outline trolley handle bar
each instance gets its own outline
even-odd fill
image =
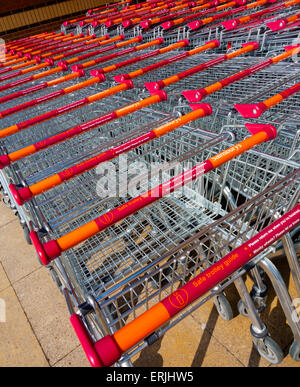
[[[253,135],[190,169],[166,182],[161,184],[153,189],[106,213],[86,224],[62,236],[56,240],[52,240],[45,243],[41,243],[36,232],[32,231],[30,234],[31,239],[36,249],[41,262],[46,265],[66,251],[122,220],[167,195],[173,192],[177,189],[225,163],[257,145],[261,143],[275,138],[277,134],[275,128],[270,125],[254,125],[248,124],[247,128]]]
[[[244,243],[174,292],[120,329],[112,335],[108,335],[94,343],[84,326],[80,316],[76,314],[71,314],[70,321],[85,352],[90,363],[94,367],[107,367],[112,365],[119,360],[124,353],[154,332],[176,315],[212,289],[245,265],[256,256],[270,246],[284,235],[300,224],[300,202],[294,208],[285,214]]]

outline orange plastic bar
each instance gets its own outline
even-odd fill
[[[163,88],[170,85],[199,72],[207,69],[208,68],[223,62],[257,49],[258,47],[257,42],[253,42],[245,44],[242,48],[237,50],[218,58],[216,58],[187,70],[162,80],[155,82],[150,82],[144,84],[150,93],[154,93]],[[211,49],[219,46],[219,41],[212,41],[203,46],[198,47],[183,54],[183,56],[190,56],[196,54],[200,52],[204,49]]]
[[[259,129],[255,124],[256,128],[252,133],[255,132],[252,136],[238,143],[224,151],[212,157],[153,189],[123,204],[76,229],[62,236],[56,240],[52,240],[43,244],[39,240],[36,232],[30,233],[30,237],[36,249],[41,260],[44,264],[48,264],[54,259],[60,256],[62,252],[70,249],[83,242],[87,239],[93,236],[133,214],[138,211],[166,196],[208,172],[236,157],[255,146],[265,141],[271,140],[276,137],[276,129],[270,125],[261,125]],[[127,342],[131,340],[128,336]]]
[[[288,232],[294,229],[300,222],[300,204],[298,204],[292,209],[260,231],[254,236],[240,245],[208,268],[143,313],[110,336],[106,336],[94,343],[88,334],[88,340],[83,340],[86,336],[86,330],[77,314],[72,314],[70,320],[92,366],[96,367],[108,367],[112,365],[120,359],[123,353],[129,350],[156,331],[171,319],[202,296],[214,288],[223,281],[245,265],[256,256],[270,246]]]
[[[272,107],[280,103],[284,100],[290,97],[296,93],[300,92],[300,82],[271,97],[264,101],[254,104],[236,104],[235,107],[241,115],[245,118],[255,118],[259,117],[266,111]]]
[[[100,157],[93,158],[73,167],[72,170],[67,170],[51,176],[28,187],[27,188],[27,200],[32,198],[54,187],[59,185],[65,181],[70,179],[79,174],[81,174],[95,166],[95,162],[100,163],[102,154]],[[155,95],[113,111],[115,120],[116,119],[137,111],[143,108],[159,102],[166,96],[162,93]],[[184,122],[189,122],[199,116],[204,114],[204,110],[199,113],[195,112],[191,112],[189,116],[175,120],[175,121],[158,129],[154,136],[158,137],[174,129],[176,125],[182,126]],[[89,101],[92,102],[106,97],[109,95],[115,94],[129,88],[126,84],[121,84],[91,97],[88,97]],[[19,155],[18,151],[12,156],[16,159]],[[61,243],[66,247],[67,240],[66,238],[65,241]],[[33,151],[32,147],[28,147],[27,151]],[[24,150],[20,156],[24,157]],[[123,146],[124,152],[127,146]],[[137,142],[135,146],[139,146]]]
[[[183,91],[182,93],[187,99],[191,103],[199,102],[209,95],[218,91],[231,84],[249,76],[266,68],[272,65],[290,57],[297,52],[300,52],[300,47],[296,48],[292,48],[283,53],[282,53],[256,65],[250,67],[215,83],[208,86],[204,88],[197,90]]]

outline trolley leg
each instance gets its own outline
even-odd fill
[[[282,239],[284,249],[290,268],[292,276],[294,281],[298,296],[300,297],[300,267],[295,248],[291,237],[290,234],[286,234]]]

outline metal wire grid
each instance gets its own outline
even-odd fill
[[[175,240],[172,236],[173,247],[204,225],[212,221],[218,216],[224,216],[228,211],[229,206],[224,200],[222,187],[225,183],[231,194],[231,202],[239,203],[247,197],[252,197],[264,187],[267,182],[273,182],[279,176],[284,176],[299,164],[292,164],[285,166],[285,161],[271,158],[267,155],[262,155],[258,152],[254,154],[250,153],[246,158],[239,158],[210,174],[210,180],[203,178],[192,184],[184,194],[171,196],[161,200],[148,209],[143,210],[125,220],[90,239],[81,245],[66,253],[81,287],[87,291],[94,290],[104,286],[103,282],[109,283],[119,278],[124,278],[123,266],[127,276],[128,271],[133,270],[135,261],[139,256],[132,245],[132,236],[128,245],[127,239],[114,238],[119,234],[123,238],[136,229],[133,225],[138,225],[140,231],[134,231],[140,241],[145,230],[149,230],[147,237],[150,241],[152,226],[144,220],[148,212],[155,218],[159,225],[153,235],[152,245],[156,243],[157,239],[168,237],[162,244],[166,248],[170,233],[175,233]],[[98,200],[94,196],[93,208],[84,205],[82,196],[78,189],[82,189],[83,183],[89,186],[89,191],[91,196],[91,182],[86,178],[80,182],[80,176],[59,188],[64,191],[65,204],[69,205],[68,218],[60,218],[56,228],[52,229],[52,233],[56,236],[75,228],[126,201],[118,199]],[[213,148],[207,146],[208,142],[202,145],[203,151],[199,153],[199,146],[195,145],[195,132],[188,131],[185,135],[192,145],[185,153],[181,153],[182,147],[182,137],[176,141],[174,137],[175,133],[170,134],[171,138],[158,139],[144,146],[143,156],[136,157],[137,151],[130,152],[129,158],[133,154],[135,160],[143,160],[146,164],[157,160],[180,161],[186,156],[186,161],[198,162],[209,157],[224,148],[225,142],[215,139]],[[72,214],[70,210],[71,202],[75,196],[72,192],[80,194],[82,214],[75,211],[76,218],[71,219]],[[47,216],[48,210],[45,206],[49,205],[54,209],[54,204],[43,198],[43,204],[37,197],[36,201],[41,211]],[[145,255],[148,259],[153,251],[149,249]],[[118,256],[110,262],[112,252]],[[53,199],[57,203],[59,199],[57,193]],[[118,262],[120,266],[119,272],[114,265]],[[171,155],[172,151],[179,156],[175,157]],[[67,190],[70,182],[72,189]],[[137,245],[141,250],[142,242]],[[155,150],[159,142],[159,151]],[[174,230],[178,230],[178,239]],[[88,197],[83,198],[87,204]],[[74,186],[77,178],[77,188]],[[78,197],[76,205],[78,210]],[[63,206],[57,207],[61,210]]]
[[[243,206],[200,230],[188,240],[175,248],[166,251],[142,269],[103,292],[99,294],[97,300],[104,315],[109,329],[112,333],[148,309],[153,305],[169,295],[204,269],[216,262],[226,254],[253,236],[261,229],[275,220],[279,213],[286,211],[287,192],[296,191],[299,183],[299,170],[298,173],[282,181],[277,180],[275,186],[247,202]],[[193,310],[192,306],[155,333],[159,336]],[[227,287],[234,279],[246,271],[242,269],[232,277],[228,277],[220,285],[220,289]],[[126,354],[123,359],[129,358],[144,346],[140,343]],[[213,291],[210,295],[200,298],[197,302],[197,308],[214,295]],[[271,247],[262,253],[255,259],[256,263],[270,252]],[[294,205],[299,199],[299,193],[293,197]]]
[[[178,49],[173,51],[126,66],[106,74],[106,81],[89,86],[71,93],[38,105],[3,118],[0,121],[0,128],[4,128],[11,125],[12,121],[17,122],[21,122],[27,119],[31,116],[36,116],[47,112],[80,99],[92,95],[116,85],[116,83],[113,78],[116,75],[122,74],[125,72],[131,72],[155,63],[157,61],[161,61],[177,55],[183,51]],[[41,90],[34,94],[30,94],[18,99],[1,104],[1,110],[7,109],[36,98],[39,98],[53,92],[53,91],[68,87],[88,79],[91,78],[89,72],[94,69],[100,69],[103,67],[107,67],[124,60],[124,61],[144,54],[156,49],[152,47],[151,49],[147,49],[124,56],[123,59],[114,59],[88,68],[84,77],[76,78],[75,80],[56,85],[52,87]],[[140,98],[142,94],[141,90],[136,89],[139,88],[143,88],[143,82],[138,79],[133,79],[135,87],[132,91],[128,91],[126,95],[132,95],[132,98]],[[160,75],[159,69],[153,72],[158,78]],[[162,46],[158,46],[157,48],[163,47]],[[149,93],[146,94],[148,97]]]
[[[45,77],[40,79],[29,82],[25,84],[13,87],[8,90],[2,91],[2,95],[6,95],[9,91],[9,93],[13,93],[17,91],[22,90],[30,86],[27,85],[35,86],[34,85],[41,83],[41,79],[44,81],[49,81],[64,75],[67,73],[60,70],[60,72]],[[32,75],[38,74],[45,71],[53,69],[53,67],[45,67],[47,68],[37,70],[29,73],[17,76],[17,80],[20,80]],[[89,58],[76,62],[76,64],[80,64],[88,61],[93,60],[99,57],[105,56],[110,54],[110,51],[106,51]],[[100,46],[96,47],[84,51],[83,54],[87,54],[97,50],[101,50],[107,46]],[[133,43],[125,47],[116,48],[111,52],[116,53],[133,46],[138,43]],[[12,82],[16,80],[15,78],[9,80],[1,82],[0,86],[3,86]],[[65,60],[75,58],[81,54],[77,53],[73,55],[65,58]],[[59,67],[56,62],[55,67]],[[72,51],[72,47],[70,47],[70,51]]]

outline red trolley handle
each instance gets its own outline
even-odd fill
[[[66,61],[61,61],[57,63],[58,67],[53,68],[44,72],[33,75],[10,83],[0,86],[0,92],[14,87],[19,86],[37,79],[43,78],[56,73],[64,71],[67,71],[68,67],[68,63],[73,63],[78,60],[78,56],[77,58],[73,58]],[[102,48],[101,50],[97,50],[98,54],[107,51],[111,50],[140,41],[141,37],[137,37],[120,43],[117,43],[107,48]],[[51,60],[51,58],[47,58],[45,63],[33,67],[28,69],[26,69],[26,73],[33,71],[35,71],[40,68],[51,66],[55,65]],[[118,36],[102,42],[97,44],[99,46],[106,45],[114,41],[121,40],[123,36]],[[22,70],[22,74],[24,74],[24,70]]]
[[[65,251],[70,249],[111,226],[178,189],[190,182],[225,163],[257,145],[263,142],[268,141],[276,137],[276,129],[270,125],[255,125],[247,124],[247,128],[253,135],[186,171],[166,182],[161,184],[153,189],[106,213],[95,219],[55,240],[44,243],[40,242],[37,232],[33,231],[30,233],[30,237],[36,249],[38,255],[42,263],[46,265],[58,257]],[[166,130],[169,125],[174,125],[174,120],[173,122],[161,126],[162,130]],[[185,118],[183,116],[177,119],[182,122]]]
[[[144,84],[148,91],[152,94],[183,79],[200,72],[206,70],[211,67],[232,59],[238,56],[240,56],[252,51],[258,49],[259,46],[257,42],[248,42],[250,43],[242,44],[242,48],[241,48],[232,52],[211,60],[177,74],[165,79],[155,82],[149,82]],[[182,56],[190,56],[183,52]],[[196,51],[192,50],[191,51],[192,53]]]
[[[296,84],[273,96],[269,98],[264,101],[254,104],[236,104],[234,105],[238,112],[245,118],[257,118],[261,116],[264,112],[268,110],[272,107],[280,103],[293,95],[298,92],[300,92],[300,82]]]
[[[162,136],[174,130],[183,125],[202,117],[210,115],[212,110],[209,104],[202,104],[198,106],[198,110],[185,115],[182,119],[175,120],[161,127],[149,131],[132,139],[110,149],[81,163],[71,167],[36,183],[36,184],[18,189],[12,184],[10,185],[10,189],[14,196],[18,201],[19,206],[30,200],[34,197],[55,187],[62,184],[67,181],[94,168],[98,165],[117,157],[121,154],[128,152],[144,144]],[[158,100],[161,101],[162,99],[158,94]],[[152,96],[148,98],[153,100],[154,96]],[[147,99],[143,100],[145,104]]]
[[[54,67],[54,62],[68,57],[73,56],[78,53],[96,48],[100,46],[106,45],[115,41],[123,40],[124,35],[120,35],[120,36],[106,40],[103,42],[98,42],[91,44],[92,40],[87,43],[84,48],[80,47],[75,50],[69,50],[65,53],[51,57],[46,58],[44,63],[21,70],[17,72],[12,73],[8,75],[0,77],[0,82],[22,75],[39,70],[46,67]],[[64,64],[71,64],[89,57],[93,56],[98,55],[106,51],[112,50],[119,47],[118,43],[104,48],[100,49],[65,61]],[[122,43],[127,45],[138,42],[141,39],[137,38],[134,38]],[[0,86],[0,91],[10,88],[9,84],[4,86]],[[37,74],[38,78],[43,77],[41,74]],[[57,62],[58,66],[60,66],[60,62]],[[39,61],[38,56],[35,60]],[[62,70],[58,70],[53,73],[61,71]]]
[[[282,53],[256,65],[250,67],[220,81],[198,90],[193,90],[183,91],[182,94],[188,101],[190,103],[196,103],[201,101],[207,96],[216,92],[233,83],[250,76],[272,65],[290,57],[296,52],[300,52],[300,47],[292,48],[283,53]],[[191,108],[193,108],[191,104]]]
[[[222,23],[223,27],[227,30],[233,30],[235,29],[242,24],[248,23],[251,20],[260,18],[260,17],[270,13],[274,12],[283,8],[289,7],[294,5],[298,2],[300,1],[300,0],[293,0],[286,3],[280,4],[273,7],[268,8],[243,17],[225,21]]]
[[[287,26],[299,20],[300,18],[300,13],[296,13],[298,14],[291,16],[284,19],[280,19],[266,24],[272,31],[277,31],[286,28],[286,26]]]
[[[211,290],[220,283],[241,268],[256,256],[270,246],[284,235],[300,224],[300,203],[294,207],[294,208],[266,227],[250,239],[231,252],[180,288],[126,325],[113,334],[104,337],[96,342],[93,341],[81,320],[81,317],[75,313],[71,315],[70,321],[90,363],[94,367],[109,367],[119,360],[124,353],[154,332],[176,315]]]
[[[39,98],[34,99],[7,109],[0,112],[0,119],[24,110],[53,99],[70,93],[75,91],[86,87],[96,83],[105,81],[105,74],[116,70],[129,65],[135,63],[145,60],[176,49],[188,45],[188,41],[184,40],[185,41],[180,41],[172,45],[146,53],[142,55],[134,57],[130,59],[117,63],[110,66],[95,70],[93,70],[89,73],[94,77],[87,80],[46,95]],[[84,76],[86,72],[82,69],[77,72],[74,72],[62,78],[66,78],[59,81],[62,82]],[[163,39],[159,37],[159,40],[154,40],[158,44],[163,43]],[[50,84],[53,85],[53,82]],[[46,88],[47,86],[43,87]]]
[[[203,26],[212,22],[229,16],[233,14],[239,13],[251,8],[264,6],[266,4],[276,2],[279,0],[259,0],[254,2],[240,7],[233,10],[231,10],[215,15],[212,16],[205,19],[202,19],[190,22],[188,25],[191,30],[195,30],[198,29]]]
[[[229,8],[234,7],[237,5],[241,6],[242,5],[246,4],[247,0],[236,0],[228,2],[222,5],[217,6],[221,1],[221,3],[225,1],[216,0],[218,1],[216,1],[214,0],[202,6],[203,9],[208,8],[206,11],[204,11],[181,18],[166,22],[162,23],[161,26],[164,30],[167,30],[173,27],[186,22],[197,17],[206,15],[207,14],[220,11],[221,10]]]

